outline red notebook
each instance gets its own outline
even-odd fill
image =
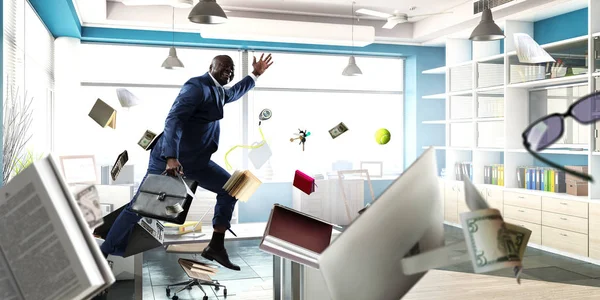
[[[309,176],[298,170],[296,170],[293,185],[294,186],[308,195],[315,191],[315,179]]]

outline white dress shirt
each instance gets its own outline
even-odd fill
[[[222,105],[224,105],[226,100],[225,93],[225,89],[229,89],[227,87],[223,87],[209,72],[209,75],[214,82],[217,87],[217,89],[219,93],[220,99],[217,101],[220,101]],[[249,76],[256,82],[258,77],[251,73],[247,76]]]

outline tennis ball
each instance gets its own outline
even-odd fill
[[[386,129],[384,128],[380,128],[382,129],[377,130],[375,134],[375,136],[376,142],[382,145],[386,144],[390,141],[391,137],[391,136],[390,132]]]

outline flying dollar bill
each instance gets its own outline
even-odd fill
[[[150,145],[156,136],[156,134],[148,130],[146,130],[146,131],[140,140],[139,139],[138,145],[147,150]]]
[[[334,139],[336,138],[347,131],[348,131],[348,127],[342,122],[341,123],[337,125],[333,128],[329,130],[329,132],[332,138]]]
[[[76,200],[83,215],[90,229],[94,229],[103,224],[103,217],[102,212],[99,201],[99,196],[96,187],[92,185],[78,192],[75,196]]]
[[[516,225],[508,224],[504,222],[500,212],[496,209],[483,209],[475,211],[461,213],[460,218],[463,231],[469,254],[473,263],[473,267],[476,273],[483,273],[508,268],[514,269],[518,282],[522,266],[521,259],[532,231]]]

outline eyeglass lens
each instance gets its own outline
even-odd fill
[[[533,151],[539,151],[544,149],[553,143],[560,138],[563,132],[563,117],[556,115],[558,116],[551,116],[547,118],[541,120],[530,129],[526,134],[527,141]]]
[[[571,112],[572,117],[578,121],[582,123],[589,123],[600,120],[600,94],[593,94],[581,100],[573,105]]]

